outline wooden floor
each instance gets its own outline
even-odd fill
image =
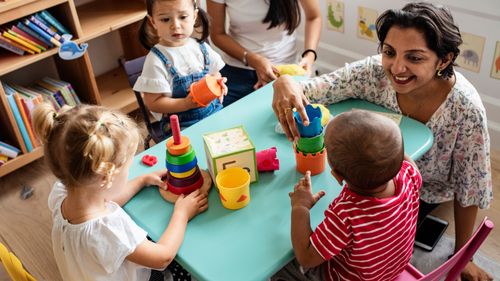
[[[51,222],[50,213],[47,207],[47,200],[48,194],[56,178],[52,175],[44,165],[43,160],[39,160],[0,179],[0,241],[13,251],[37,280],[44,280],[57,281],[61,280],[52,254],[51,243]],[[490,209],[480,211],[478,222],[486,215],[495,223],[496,227],[480,250],[495,261],[500,262],[500,160],[500,151],[494,151],[492,155],[492,165],[494,189],[494,193],[497,197],[493,202]],[[444,204],[436,210],[435,214],[449,221],[451,225],[448,229],[449,234],[453,234],[452,204]],[[27,185],[32,187],[34,191],[33,195],[26,200],[22,200],[20,196],[22,185]],[[0,281],[9,280],[4,270],[0,266]]]

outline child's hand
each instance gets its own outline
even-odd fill
[[[314,62],[314,58],[313,56],[309,56],[310,54],[309,52],[307,56],[303,57],[299,63],[299,66],[306,70],[306,75],[307,77],[311,77],[312,71],[312,67]]]
[[[180,212],[186,215],[190,221],[195,215],[196,215],[204,211],[208,208],[208,199],[206,193],[201,193],[199,189],[198,189],[186,196],[181,193],[175,203],[174,212]]]
[[[200,106],[193,98],[189,93],[184,99],[185,105],[188,111],[189,110],[195,108],[201,107]]]
[[[226,85],[224,84],[227,82],[227,78],[221,76],[220,72],[216,72],[218,73],[208,74],[206,75],[210,75],[216,78],[219,84],[222,88],[222,94],[219,98],[220,103],[222,104],[223,102],[224,96],[226,96],[228,92],[228,89]]]
[[[165,169],[161,169],[163,170],[156,171],[142,176],[142,186],[146,186],[155,185],[159,187],[164,190],[166,190],[167,186],[165,182],[161,180],[167,176],[167,170]]]
[[[304,207],[308,209],[311,209],[319,199],[325,195],[325,192],[322,190],[317,193],[313,195],[312,192],[312,187],[310,175],[310,171],[307,171],[304,178],[300,179],[298,183],[294,187],[294,191],[289,193],[290,199],[291,197],[291,202],[292,208],[297,207]]]

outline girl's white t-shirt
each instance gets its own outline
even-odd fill
[[[248,51],[257,53],[269,59],[272,64],[278,64],[297,63],[297,54],[295,32],[290,35],[287,34],[287,30],[282,26],[275,27],[268,30],[269,23],[262,23],[269,9],[269,1],[263,0],[208,0],[217,3],[226,5],[226,15],[229,19],[228,35],[232,38]],[[241,61],[242,58],[234,58],[223,52],[223,60],[229,65],[241,68],[251,69],[251,67],[245,66]]]
[[[53,187],[48,199],[48,206],[52,213],[53,222],[52,233],[53,250],[56,262],[63,280],[82,281],[126,280],[133,281],[148,281],[152,270],[127,260],[126,257],[132,253],[138,245],[145,241],[147,233],[134,222],[119,205],[113,202],[107,202],[108,214],[93,219],[80,224],[72,224],[63,218],[61,211],[61,205],[67,194],[65,186],[58,181]]]

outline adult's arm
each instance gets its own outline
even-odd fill
[[[259,82],[256,83],[257,88],[276,79],[275,70],[268,59],[256,53],[248,51],[244,46],[242,46],[226,33],[225,23],[226,21],[226,11],[225,4],[222,4],[207,0],[207,11],[211,18],[210,33],[211,40],[216,46],[227,54],[243,62],[246,53],[247,64],[251,67],[256,70]]]
[[[304,50],[311,49],[316,51],[320,36],[322,24],[321,14],[320,10],[319,1],[315,0],[301,0],[300,2],[303,10],[304,10],[305,19],[304,42]],[[309,74],[312,70],[312,67],[315,57],[313,52],[307,52],[304,56],[299,64],[304,67]]]

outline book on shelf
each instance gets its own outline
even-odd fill
[[[0,35],[0,47],[9,51],[16,54],[20,55],[24,55],[25,52],[24,49],[23,49],[18,46],[14,45],[10,39],[4,38],[4,37]]]
[[[46,49],[45,47],[41,45],[36,42],[35,42],[19,33],[16,32],[12,29],[7,29],[6,31],[16,37],[34,46],[40,50],[40,52],[46,51]]]
[[[16,27],[35,38],[44,43],[47,47],[47,48],[51,48],[54,47],[54,44],[49,41],[31,29],[24,24],[20,21],[18,21]]]
[[[28,152],[32,152],[33,148],[31,141],[26,128],[22,119],[21,114],[17,105],[14,97],[16,93],[14,89],[13,89],[4,83],[2,83],[4,90],[5,93],[7,97],[8,103],[20,132],[25,145]]]
[[[20,152],[20,151],[18,148],[8,144],[2,141],[0,141],[0,154],[7,156],[9,158],[13,158],[17,157]]]
[[[37,45],[38,46],[44,51],[46,51],[49,47],[49,46],[45,44],[46,43],[42,41],[35,37],[34,37],[31,35],[22,30],[15,25],[13,25],[10,29],[24,38],[26,38]]]
[[[11,89],[16,92],[13,94],[15,102],[17,106],[23,122],[26,128],[27,133],[33,147],[35,147],[39,146],[38,141],[36,137],[33,129],[31,123],[29,110],[26,104],[21,98],[19,93],[13,89],[11,87]]]
[[[31,89],[42,94],[53,97],[55,100],[57,104],[57,110],[61,108],[66,104],[63,97],[62,97],[61,93],[57,92],[53,92],[45,88],[38,85],[33,85],[29,88]]]
[[[55,85],[59,85],[64,88],[68,90],[76,105],[82,104],[78,96],[72,86],[71,83],[61,80],[54,79],[54,78],[47,77],[43,78],[48,82],[54,83]]]
[[[7,162],[8,161],[8,157],[7,156],[0,153],[0,166],[1,166]]]
[[[15,46],[23,50],[27,53],[31,54],[35,54],[35,52],[28,48],[10,39],[3,36],[1,30],[0,33],[0,38],[1,38],[6,41],[10,44]]]
[[[80,104],[79,100],[75,100],[75,99],[73,95],[68,86],[71,84],[67,83],[66,85],[60,80],[56,80],[48,77],[44,77],[44,78],[36,82],[39,85],[53,92],[60,92],[64,99],[67,105],[74,106],[78,104]]]
[[[51,36],[56,40],[60,42],[60,43],[64,42],[64,39],[57,33],[48,26],[41,21],[36,15],[31,15],[28,19],[42,30]]]
[[[55,28],[56,28],[59,33],[62,34],[70,34],[70,32],[54,17],[46,10],[43,10],[39,12],[38,15]]]
[[[25,19],[22,21],[24,25],[25,25],[44,38],[56,46],[61,46],[61,43],[52,36],[47,33],[43,30],[39,28],[36,24],[32,22],[28,19]]]
[[[32,52],[37,53],[41,53],[41,49],[40,49],[33,45],[27,42],[22,39],[17,37],[10,33],[6,30],[2,30],[2,36],[3,36],[31,50]]]

